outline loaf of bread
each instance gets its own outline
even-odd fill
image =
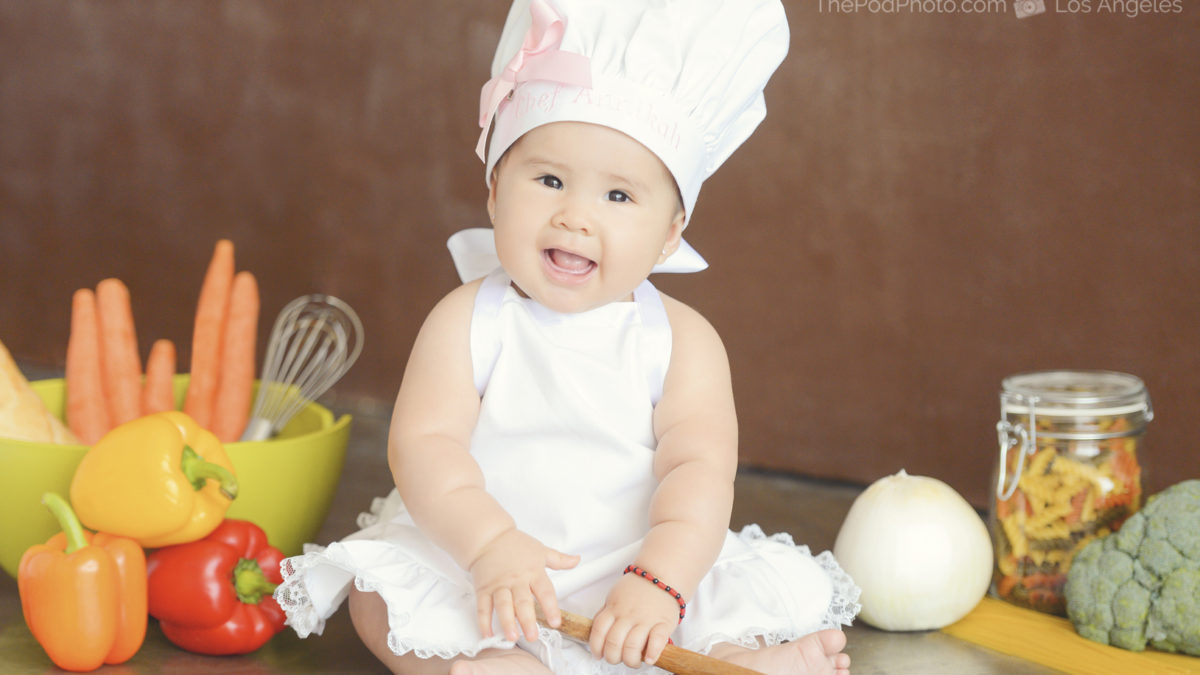
[[[0,341],[0,436],[24,440],[57,443],[75,443],[79,442],[62,421],[50,413],[19,369],[6,347]]]

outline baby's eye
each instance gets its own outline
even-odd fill
[[[631,197],[626,192],[619,190],[613,190],[608,193],[608,200],[616,202],[627,202],[631,201]]]
[[[562,188],[562,182],[556,177],[552,175],[543,175],[536,180],[547,187],[558,190]]]

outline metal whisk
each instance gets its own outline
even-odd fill
[[[347,303],[335,297],[322,294],[300,296],[283,308],[275,321],[268,345],[258,391],[248,424],[240,440],[245,441],[263,440],[279,432],[299,410],[329,389],[354,363],[362,349],[362,325],[357,315]]]

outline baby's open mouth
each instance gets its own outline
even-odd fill
[[[585,275],[595,268],[596,263],[590,259],[561,249],[553,248],[543,252],[550,266],[561,273],[575,275]]]

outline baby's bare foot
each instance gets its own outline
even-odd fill
[[[789,643],[752,650],[732,645],[717,645],[712,650],[713,656],[768,675],[849,675],[850,656],[842,652],[846,644],[845,634],[841,630],[829,629],[810,634]]]
[[[450,675],[547,675],[551,672],[536,658],[527,652],[515,648],[506,650],[486,650],[471,660],[459,660],[453,663],[450,670]]]

